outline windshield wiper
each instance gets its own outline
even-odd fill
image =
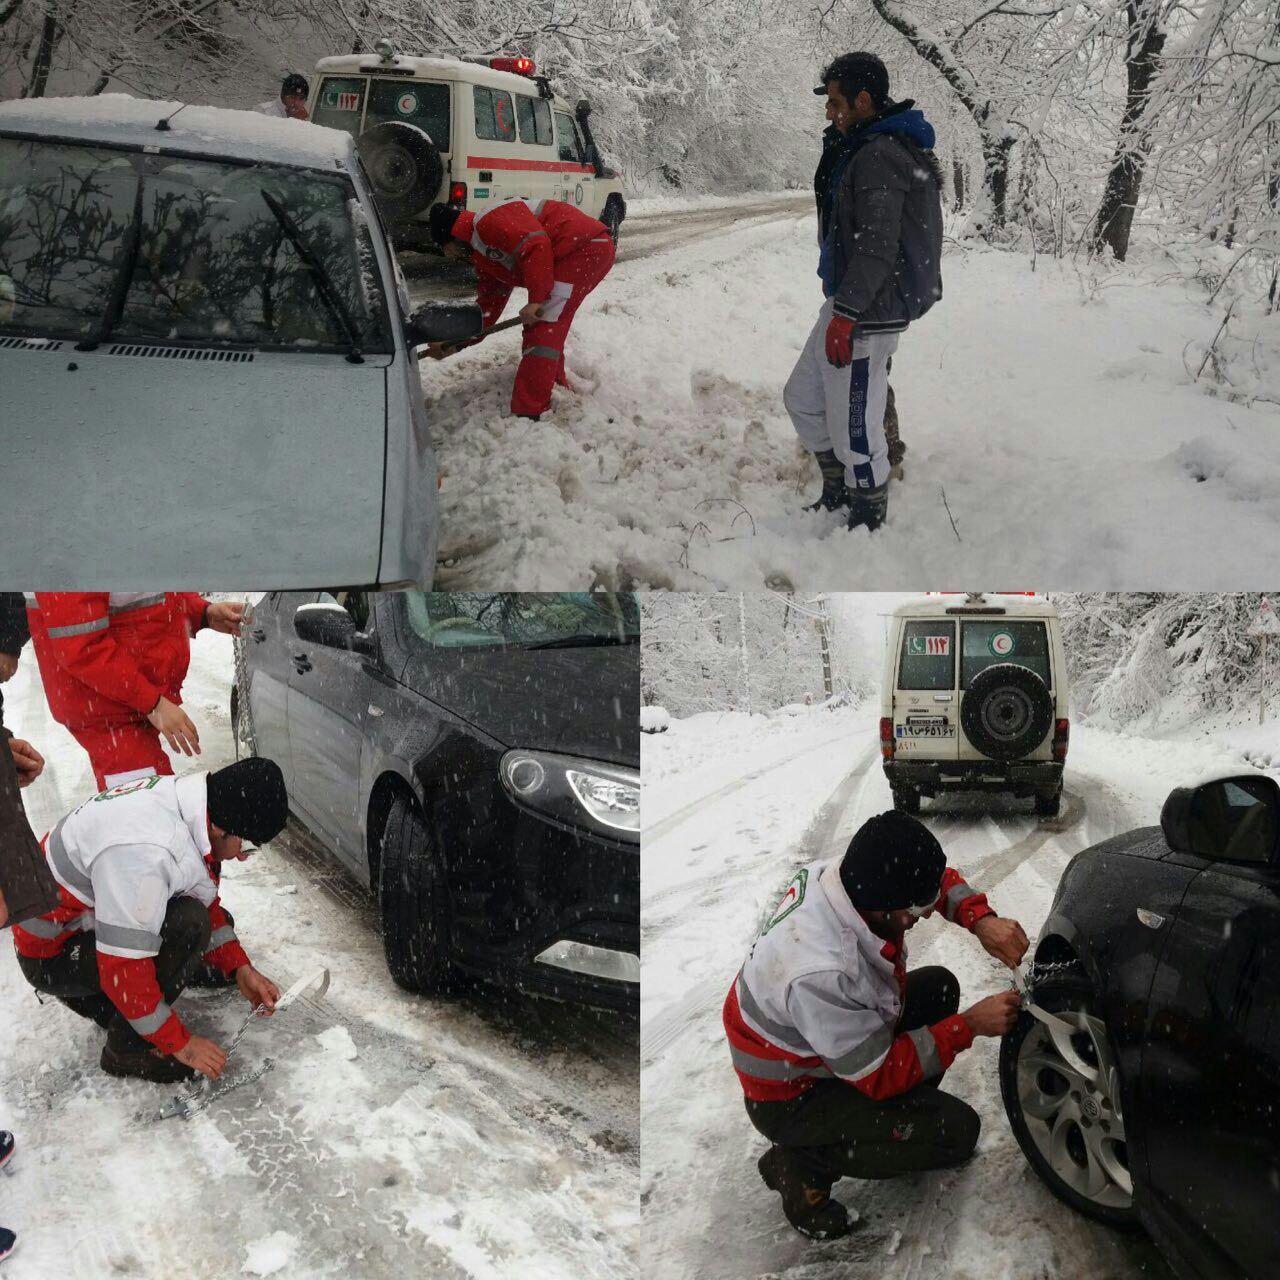
[[[132,221],[129,229],[124,261],[112,289],[99,331],[95,337],[76,344],[76,351],[92,351],[109,340],[111,333],[121,318],[139,257],[142,234],[143,206],[143,176],[139,174],[135,196]]]
[[[576,633],[546,641],[525,645],[526,649],[535,650],[559,648],[590,647],[638,643],[639,635],[629,633],[621,636],[615,633]]]
[[[322,298],[342,332],[348,346],[348,362],[364,363],[354,323],[328,272],[303,239],[299,230],[280,202],[267,189],[261,189],[261,195],[305,264],[311,272]]]

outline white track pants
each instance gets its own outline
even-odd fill
[[[847,487],[865,490],[885,484],[890,470],[884,424],[888,384],[888,363],[897,346],[898,333],[863,334],[855,328],[852,364],[838,369],[827,360],[825,349],[826,331],[833,312],[833,301],[829,299],[822,306],[819,316],[784,390],[784,403],[803,445],[811,452],[832,450],[844,465]]]

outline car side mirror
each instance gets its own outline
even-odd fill
[[[477,303],[437,302],[422,305],[409,316],[405,325],[405,338],[410,347],[433,343],[458,343],[479,336],[483,328],[483,319],[480,307]]]
[[[1174,851],[1214,860],[1267,865],[1274,858],[1280,836],[1280,787],[1273,778],[1258,774],[1217,779],[1193,788],[1177,788],[1168,796],[1161,812],[1161,826],[1166,842]]]
[[[359,630],[354,620],[346,610],[336,604],[314,603],[299,606],[294,615],[294,627],[299,639],[324,647],[355,652],[364,656],[372,656],[374,648],[372,636]]]

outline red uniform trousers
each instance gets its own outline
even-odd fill
[[[555,262],[553,292],[544,305],[544,314],[550,318],[523,328],[523,356],[517,371],[511,404],[513,414],[535,417],[548,409],[556,382],[564,384],[564,346],[578,308],[609,272],[614,263],[615,247],[610,236],[604,234],[584,244],[574,252]]]
[[[75,728],[69,731],[88,754],[98,788],[102,791],[139,777],[152,775],[171,776],[174,771],[170,760],[164,749],[159,732],[148,723],[141,721],[137,723]]]

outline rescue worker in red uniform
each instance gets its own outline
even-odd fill
[[[19,966],[30,984],[108,1031],[100,1066],[110,1074],[172,1084],[200,1073],[216,1080],[225,1065],[226,1053],[214,1041],[191,1033],[173,1007],[200,956],[232,978],[246,1000],[270,1013],[279,997],[279,988],[252,965],[222,906],[206,861],[244,860],[243,840],[261,843],[272,839],[286,823],[288,800],[281,771],[274,761],[252,757],[211,773],[190,773],[178,778],[146,776],[103,792],[82,803],[42,838],[41,846],[60,893],[56,908],[13,926]]]
[[[550,405],[554,384],[569,386],[565,373],[564,346],[577,309],[614,266],[615,245],[606,226],[567,203],[551,200],[528,201],[518,198],[501,202],[479,215],[450,205],[435,205],[429,216],[432,237],[448,256],[471,260],[478,275],[478,297],[486,330],[498,322],[515,286],[526,289],[529,300],[519,313],[524,324],[523,355],[517,373],[511,404],[513,414],[537,420]],[[427,351],[432,358],[443,358],[459,348],[446,344],[432,344]]]
[[[162,737],[173,751],[192,756],[200,751],[198,729],[181,708],[181,686],[189,665],[191,636],[203,627],[236,635],[245,610],[243,603],[211,603],[195,593],[38,592],[26,596],[28,624],[50,710],[89,754],[97,785],[103,789],[146,774],[173,775],[172,765],[162,745]]]
[[[780,1194],[787,1219],[798,1232],[814,1239],[836,1239],[852,1229],[845,1208],[829,1194],[839,1177],[877,1179],[960,1164],[971,1157],[981,1123],[972,1107],[938,1087],[949,1065],[979,1036],[1001,1036],[1014,1027],[1021,997],[1012,990],[989,996],[959,1014],[959,982],[941,965],[907,972],[905,932],[935,911],[974,934],[986,951],[1013,969],[1020,964],[1029,944],[1019,923],[996,916],[983,894],[966,885],[926,826],[908,815],[892,811],[870,818],[855,834],[842,858],[818,861],[797,873],[733,983],[724,1004],[723,1021],[751,1123],[773,1144],[757,1163],[766,1186]]]

